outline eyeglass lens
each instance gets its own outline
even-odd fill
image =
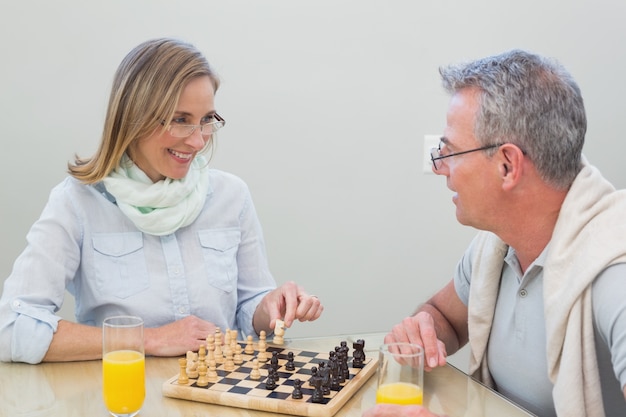
[[[170,135],[177,137],[189,137],[198,127],[203,136],[210,136],[222,127],[223,127],[224,123],[222,120],[217,120],[201,125],[177,125],[175,124],[170,126]]]

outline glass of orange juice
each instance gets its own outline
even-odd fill
[[[389,403],[405,405],[423,403],[423,380],[424,358],[423,348],[417,344],[403,343],[382,344],[379,351],[378,383],[377,387],[376,398],[376,403]]]
[[[112,416],[119,417],[132,417],[138,413],[145,399],[145,362],[143,336],[143,321],[140,317],[128,316],[107,317],[103,323],[103,396],[106,407]]]

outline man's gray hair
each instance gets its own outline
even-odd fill
[[[506,142],[515,144],[523,150],[533,163],[544,180],[559,189],[568,189],[582,167],[581,156],[586,130],[586,115],[580,89],[570,74],[556,61],[520,50],[513,50],[508,52],[467,63],[440,68],[440,72],[445,90],[452,95],[465,88],[475,88],[479,90],[480,107],[476,116],[475,135],[481,145],[486,145]]]

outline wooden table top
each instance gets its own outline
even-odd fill
[[[47,363],[36,365],[16,363],[0,363],[0,416],[58,417],[77,416],[103,417],[109,416],[102,399],[102,369],[101,360],[63,363]],[[424,404],[432,411],[450,416],[479,417],[522,417],[531,415],[493,391],[485,387],[451,365],[425,373]],[[202,403],[166,397],[162,393],[163,383],[179,372],[178,358],[151,358],[146,358],[146,398],[139,416],[190,417],[216,415],[223,417],[264,417],[276,414],[264,412]],[[306,339],[286,339],[286,345],[298,349],[306,349],[323,352],[345,340],[350,347],[355,339],[365,339],[367,355],[377,355],[377,348],[383,341],[384,334],[366,334],[362,335],[345,335]],[[363,412],[375,404],[375,375],[334,415],[338,417],[360,417]]]

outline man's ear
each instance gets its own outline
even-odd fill
[[[517,184],[520,180],[523,172],[523,168],[524,154],[520,148],[512,144],[504,144],[498,150],[500,159],[499,162],[499,172],[503,182],[503,186],[507,188],[511,188]]]

